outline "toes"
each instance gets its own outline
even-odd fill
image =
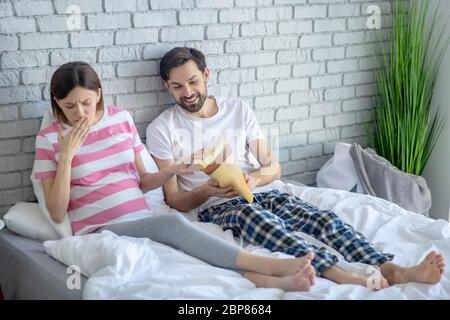
[[[385,279],[382,279],[381,284],[381,289],[382,289],[386,288],[390,286],[389,282]]]
[[[303,276],[308,276],[310,274],[310,270],[313,268],[309,265],[307,266],[303,266],[303,267],[298,269],[297,273],[301,274]]]
[[[307,280],[306,283],[302,286],[305,292],[306,290],[306,292],[310,291],[311,286],[308,282]]]
[[[314,285],[315,281],[315,275],[314,271],[312,272],[307,273],[309,274],[304,274],[304,276],[308,281],[310,285],[310,286]]]
[[[297,278],[296,283],[296,287],[301,291],[309,291],[311,287],[311,285],[309,280],[310,279],[305,277],[301,276],[303,277]]]
[[[434,263],[435,265],[439,265],[444,264],[446,263],[442,260],[435,260]]]
[[[304,256],[300,258],[298,258],[300,268],[301,267],[306,266],[306,265],[310,265],[311,261],[308,257],[309,256]]]
[[[315,274],[314,270],[309,270],[307,274],[308,277],[314,277],[315,275]]]
[[[429,263],[431,263],[435,260],[438,255],[436,251],[431,251],[433,252],[428,253],[424,260],[425,261]]]
[[[313,260],[315,255],[315,253],[311,251],[304,257],[307,258],[309,260]]]
[[[302,274],[308,277],[315,274],[315,272],[313,268],[311,267],[307,268],[305,268],[302,272]]]
[[[439,254],[435,257],[434,261],[438,262],[442,262],[444,261],[444,257],[440,254]]]
[[[314,278],[315,280],[316,274],[314,269],[311,265],[310,267],[304,270],[303,274],[309,278],[311,283],[313,284],[314,282]]]
[[[298,271],[301,272],[305,272],[305,270],[309,267],[311,266],[309,265],[303,264],[299,266]]]

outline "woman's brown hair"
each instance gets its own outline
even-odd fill
[[[54,116],[61,122],[69,124],[69,122],[61,109],[54,99],[55,98],[59,100],[64,98],[69,94],[71,90],[78,86],[90,90],[98,92],[98,90],[101,86],[100,80],[96,72],[87,62],[75,61],[61,65],[54,73],[51,79],[50,88],[51,105]],[[101,92],[101,96],[99,101],[97,104],[97,112],[102,111],[104,108],[103,92]]]

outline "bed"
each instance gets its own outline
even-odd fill
[[[35,300],[48,299],[61,299],[66,300],[81,299],[82,295],[82,291],[77,289],[71,290],[67,289],[66,282],[69,275],[66,273],[67,267],[47,254],[43,246],[42,241],[26,238],[12,232],[5,228],[0,231],[0,284],[4,299],[31,299]],[[80,276],[81,284],[83,286],[87,279],[83,276]]]
[[[392,286],[386,289],[375,291],[357,285],[338,285],[320,277],[309,292],[284,292],[278,289],[258,289],[238,272],[214,267],[167,246],[156,243],[151,240],[117,236],[109,232],[78,237],[67,237],[60,240],[41,242],[28,240],[3,229],[0,233],[0,282],[5,298],[30,299],[48,298],[71,299],[274,299],[450,299],[450,272],[446,270],[440,283],[436,285],[429,285],[413,283]],[[383,199],[338,190],[315,188],[277,181],[277,188],[282,191],[292,193],[321,208],[333,210],[346,222],[352,225],[383,251],[395,254],[394,262],[407,266],[418,263],[430,250],[437,250],[443,254],[446,260],[450,260],[450,226],[447,221],[430,219],[405,210]],[[257,254],[286,257],[283,253],[272,253],[234,238],[230,231],[222,231],[218,226],[195,222],[195,213],[186,215],[202,228],[228,241],[236,243]],[[81,290],[67,292],[62,286],[69,275],[65,273],[66,265],[78,265],[84,277]],[[367,275],[373,273],[373,269],[363,264],[345,262],[341,256],[338,265],[345,269]],[[161,203],[153,204],[155,214],[170,214],[173,210]],[[304,235],[309,240],[318,244],[317,240]]]

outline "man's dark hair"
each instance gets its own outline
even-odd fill
[[[159,69],[160,74],[161,78],[165,81],[169,81],[169,74],[172,69],[180,66],[186,63],[191,60],[194,61],[201,72],[204,72],[206,65],[205,57],[203,53],[197,49],[185,47],[176,47],[165,53],[160,62]]]

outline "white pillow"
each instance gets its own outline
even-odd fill
[[[60,238],[56,232],[45,218],[38,204],[29,202],[21,202],[23,201],[17,203],[7,211],[3,219],[7,227],[12,231],[23,236],[44,241],[49,240],[56,240]]]
[[[343,143],[337,143],[335,147],[334,156],[327,161],[317,173],[316,178],[317,187],[344,190],[359,193],[364,193],[364,191],[350,153],[351,144]]]
[[[63,222],[59,224],[53,221],[49,213],[45,204],[45,199],[41,180],[35,179],[34,174],[34,165],[31,175],[31,181],[33,185],[34,192],[38,201],[41,211],[48,222],[51,225],[58,235],[60,237],[73,236],[70,221],[68,214],[65,214]],[[47,128],[54,119],[54,115],[50,112],[46,112],[43,117],[40,129]]]

